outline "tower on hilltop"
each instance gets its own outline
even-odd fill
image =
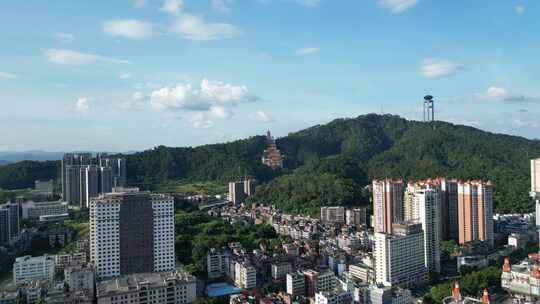
[[[282,155],[280,151],[277,147],[275,140],[268,129],[266,137],[266,142],[267,148],[264,150],[262,158],[262,163],[270,167],[275,170],[275,169],[279,169],[283,168],[283,159]]]

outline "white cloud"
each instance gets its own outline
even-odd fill
[[[67,33],[59,33],[55,35],[58,40],[62,43],[70,43],[74,41],[75,40],[75,36],[73,34]]]
[[[140,101],[144,99],[144,96],[142,92],[136,92],[132,95],[132,99],[138,101]]]
[[[45,52],[45,54],[50,62],[69,65],[82,65],[100,62],[106,63],[121,64],[130,64],[129,61],[88,53],[83,53],[67,49],[50,49]]]
[[[521,14],[523,14],[525,11],[525,6],[523,5],[518,5],[514,7],[516,8],[515,9],[516,13]]]
[[[312,54],[317,53],[321,50],[320,49],[315,47],[306,47],[308,48],[303,48],[296,50],[296,55],[300,56]]]
[[[190,84],[180,84],[175,87],[164,87],[154,91],[150,95],[150,102],[152,107],[157,110],[162,111],[196,110],[201,111],[211,111],[218,115],[221,110],[216,108],[212,111],[212,106],[229,107],[233,107],[244,102],[252,102],[258,100],[257,96],[250,93],[246,86],[239,86],[228,84],[222,82],[203,79],[200,84],[200,88],[196,89]],[[226,116],[224,113],[222,116]]]
[[[191,15],[181,15],[171,27],[171,32],[178,34],[185,39],[191,40],[206,41],[234,37],[240,34],[240,30],[233,25],[227,23],[209,22],[200,17]]]
[[[401,13],[410,8],[416,5],[419,1],[420,0],[378,0],[379,5],[384,8],[389,9],[393,14],[397,14]]]
[[[191,84],[187,84],[185,85],[181,84],[174,87],[164,87],[160,89],[153,91],[150,95],[150,102],[152,107],[157,110],[162,111],[177,111],[183,109],[189,109],[191,110],[198,109],[199,103],[198,99],[196,95],[193,91]]]
[[[126,110],[140,110],[144,107],[144,102],[146,98],[142,92],[136,91],[138,92],[133,93],[132,98],[121,103],[120,104],[120,108]]]
[[[235,1],[231,0],[212,0],[211,3],[212,7],[217,11],[224,13],[228,13],[231,11],[231,7],[230,7],[233,3]]]
[[[182,8],[183,4],[183,0],[165,0],[162,5],[161,10],[173,14],[177,14]]]
[[[250,102],[258,100],[257,96],[251,94],[248,90],[246,86],[236,86],[218,81],[211,81],[204,78],[201,83],[201,96],[205,99],[212,101],[215,101],[221,104],[236,104],[240,102]]]
[[[427,78],[436,78],[454,75],[462,69],[461,65],[455,62],[443,59],[436,59],[430,58],[432,59],[427,59],[423,61],[420,67],[419,71],[421,75]]]
[[[204,113],[197,113],[190,117],[189,120],[194,128],[206,129],[211,128],[214,126],[214,122],[209,119],[208,118]]]
[[[533,120],[514,119],[512,122],[515,125],[519,127],[540,128],[540,122]]]
[[[319,0],[295,0],[295,2],[303,6],[310,7],[315,7],[319,6],[321,1]]]
[[[123,80],[128,80],[132,78],[132,75],[128,72],[121,72],[119,76],[120,79]]]
[[[273,122],[274,120],[271,114],[270,113],[260,110],[253,113],[250,115],[250,119],[261,122],[266,123]]]
[[[211,106],[210,108],[210,112],[212,115],[213,116],[220,119],[230,119],[234,114],[230,108],[229,107],[221,106]]]
[[[146,4],[146,0],[136,0],[133,2],[133,6],[136,8],[141,8],[145,7],[147,3]]]
[[[13,80],[18,78],[19,77],[15,74],[6,72],[0,72],[0,79],[4,79]]]
[[[104,32],[110,35],[115,36],[120,36],[125,38],[134,39],[139,39],[151,36],[153,33],[153,25],[149,23],[138,20],[132,19],[127,19],[123,20],[114,20],[103,23],[103,28]]]
[[[149,97],[151,107],[155,110],[167,113],[176,113],[180,111],[189,111],[193,113],[190,119],[191,124],[196,128],[209,128],[214,126],[214,120],[217,119],[223,120],[232,118],[234,115],[233,108],[237,107],[240,103],[252,102],[258,100],[257,96],[249,92],[246,86],[228,84],[218,81],[211,81],[203,78],[199,87],[195,87],[190,84],[180,84],[174,87],[163,87],[152,92]],[[134,95],[133,99],[139,99]]]
[[[77,99],[75,107],[77,112],[87,112],[89,109],[89,98],[85,97],[82,97]]]
[[[482,100],[494,101],[503,102],[536,102],[540,101],[540,98],[532,96],[528,96],[524,94],[517,92],[514,90],[502,87],[494,86],[489,86],[485,92],[481,93],[476,93],[475,97]]]

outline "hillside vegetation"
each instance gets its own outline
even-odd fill
[[[178,148],[160,147],[126,156],[128,160],[128,179],[131,184],[154,190],[156,185],[178,180],[195,181],[217,181],[224,182],[246,175],[253,175],[262,182],[251,202],[275,204],[289,211],[294,210],[312,211],[322,205],[362,205],[368,203],[368,195],[363,189],[373,178],[392,177],[412,179],[441,176],[464,178],[491,179],[495,184],[494,200],[497,212],[522,212],[532,210],[532,203],[528,197],[529,185],[529,158],[540,157],[540,141],[482,131],[474,128],[442,122],[426,123],[406,120],[397,116],[368,114],[351,119],[337,119],[325,125],[319,125],[293,133],[277,140],[278,147],[285,156],[285,170],[273,171],[261,164],[260,159],[265,146],[263,135],[233,142],[195,147]],[[32,166],[22,166],[18,163],[0,167],[0,188],[32,186],[34,174],[20,172],[16,174],[10,171],[29,170]],[[49,167],[50,177],[56,177],[58,165]]]

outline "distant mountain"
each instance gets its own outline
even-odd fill
[[[320,205],[359,205],[368,203],[368,194],[363,189],[373,178],[396,177],[411,179],[440,176],[489,179],[495,183],[494,198],[497,212],[520,212],[533,210],[533,206],[527,194],[530,183],[529,170],[529,158],[540,157],[540,141],[519,137],[487,132],[470,127],[442,122],[426,123],[406,120],[397,116],[368,114],[351,119],[337,119],[325,125],[319,125],[293,133],[277,140],[277,145],[284,155],[285,170],[273,171],[261,164],[260,160],[265,146],[265,137],[257,136],[232,142],[194,147],[173,148],[161,146],[154,149],[127,155],[128,179],[131,184],[150,189],[158,183],[169,180],[185,179],[192,180],[219,180],[228,181],[247,175],[255,176],[261,183],[251,201],[277,205],[287,210],[315,211]],[[13,187],[22,188],[31,186],[39,171],[40,178],[57,178],[59,173],[59,162],[27,162],[6,165],[0,168],[0,187],[7,188]]]
[[[5,165],[9,163],[11,163],[5,160],[0,160],[0,166]]]
[[[35,151],[3,151],[5,152],[0,151],[0,160],[13,163],[14,162],[22,161],[26,160],[35,161],[60,160],[62,159],[63,152],[57,152]]]
[[[65,152],[55,152],[41,151],[37,150],[35,151],[0,151],[0,165],[8,163],[12,163],[20,161],[46,161],[61,160]],[[132,154],[137,152],[134,151],[129,151],[122,153],[127,155]],[[85,151],[81,151],[94,154],[99,152]],[[113,154],[116,152],[105,152],[108,153]]]

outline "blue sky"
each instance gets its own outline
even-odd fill
[[[269,128],[278,136],[340,117],[351,117],[372,112],[397,114],[410,119],[421,119],[421,98],[428,93],[436,97],[437,119],[474,126],[487,130],[539,139],[540,119],[539,53],[540,2],[531,0],[450,1],[422,0],[201,0],[25,1],[5,0],[0,5],[0,118],[1,150],[97,150],[120,151],[144,149],[159,145],[184,146],[227,141],[262,133]]]

